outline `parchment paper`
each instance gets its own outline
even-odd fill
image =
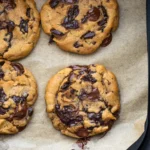
[[[125,150],[140,137],[144,129],[144,123],[146,118],[148,85],[147,57],[146,36],[146,19],[145,15],[146,9],[146,0],[118,0],[120,8],[120,25],[117,31],[113,35],[113,41],[108,47],[102,48],[92,55],[82,56],[61,51],[55,44],[51,45],[48,45],[49,37],[41,31],[41,37],[36,47],[30,55],[24,59],[18,61],[32,71],[35,76],[36,77],[39,89],[39,96],[34,108],[35,108],[33,117],[27,128],[19,134],[11,136],[0,136],[0,150],[70,150],[72,149],[79,150],[79,148],[76,144],[76,139],[73,139],[60,134],[60,132],[54,129],[45,111],[45,102],[44,97],[45,87],[50,77],[66,66],[77,64],[82,64],[86,65],[95,63],[102,64],[115,73],[118,79],[120,89],[121,101],[121,111],[119,119],[112,128],[102,139],[98,136],[91,139],[85,148],[91,150]],[[37,6],[40,11],[41,7],[45,0],[36,0]]]

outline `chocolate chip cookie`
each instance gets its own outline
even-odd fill
[[[22,64],[1,60],[0,58],[0,134],[14,134],[19,132],[25,128],[29,121],[33,113],[33,109],[32,106],[36,100],[37,96],[37,87],[36,82],[32,74],[25,68],[21,65]]]
[[[117,29],[118,25],[118,7],[117,0],[48,0],[43,6],[41,12],[41,20],[44,31],[46,33],[50,36],[50,38],[49,42],[55,41],[58,46],[63,50],[75,53],[82,54],[88,54],[92,53],[97,50],[99,46],[104,47],[108,45],[112,40],[112,35],[111,33]]]
[[[35,4],[34,0],[0,0],[0,58],[3,58],[9,60],[14,60],[22,58],[28,55],[34,47],[39,37],[40,31],[39,23],[40,21],[40,17]]]
[[[47,112],[49,116],[52,121],[53,125],[56,129],[60,130],[62,134],[73,137],[78,138],[84,138],[88,137],[107,132],[111,127],[116,120],[117,120],[120,108],[120,104],[118,87],[116,78],[114,74],[107,70],[104,66],[100,65],[92,65],[88,66],[71,66],[62,70],[52,77],[48,83],[45,96],[47,107]]]

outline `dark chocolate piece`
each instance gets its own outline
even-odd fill
[[[50,7],[52,8],[56,8],[60,1],[61,0],[51,0],[49,3]]]
[[[22,18],[21,17],[20,26],[19,24],[20,30],[23,34],[28,33],[28,24],[29,20],[25,20]]]
[[[83,128],[80,128],[76,133],[77,136],[84,138],[88,137],[89,134],[87,129]]]
[[[99,19],[100,15],[100,10],[96,7],[92,7],[88,12],[87,14],[90,21],[97,21]]]
[[[57,104],[55,107],[55,109],[56,113],[62,122],[68,126],[73,126],[79,123],[82,123],[83,119],[83,117],[78,115],[78,111],[75,107],[70,105],[71,106],[64,106],[64,107],[61,111],[60,106],[60,105]]]
[[[77,42],[74,43],[74,47],[76,48],[83,47],[83,44],[79,44],[78,40]]]
[[[31,16],[30,14],[31,8],[27,8],[26,15],[29,19]]]
[[[111,43],[112,39],[112,34],[110,32],[110,34],[106,39],[105,38],[101,44],[101,47],[106,47],[107,46]]]
[[[52,29],[51,31],[52,35],[57,36],[63,36],[65,34],[63,33],[58,30]]]
[[[91,39],[95,36],[95,32],[89,31],[83,35],[82,36],[81,38],[86,39]]]
[[[78,5],[75,5],[69,9],[68,14],[64,19],[63,24],[62,22],[62,26],[66,28],[67,29],[75,29],[79,28],[79,25],[77,20],[74,19],[78,16],[79,12],[79,8]]]
[[[28,116],[32,116],[33,114],[33,109],[34,108],[30,107],[28,109]]]
[[[17,71],[17,75],[22,75],[24,72],[24,67],[19,63],[12,62],[11,64],[13,68]]]

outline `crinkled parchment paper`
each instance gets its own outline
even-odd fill
[[[75,64],[82,64],[86,65],[96,63],[105,65],[110,70],[114,72],[117,76],[120,89],[121,101],[122,106],[119,120],[114,125],[112,128],[102,139],[98,136],[91,139],[85,148],[91,150],[125,150],[140,137],[144,129],[144,124],[146,117],[148,85],[148,72],[146,35],[146,0],[118,0],[120,7],[120,25],[117,31],[113,35],[113,41],[108,47],[102,48],[92,55],[82,56],[61,51],[55,44],[48,45],[49,37],[41,31],[41,37],[36,47],[28,57],[18,61],[32,71],[35,76],[36,77],[39,89],[39,96],[35,105],[35,109],[33,117],[27,128],[22,132],[16,135],[6,136],[0,135],[0,150],[70,150],[72,149],[79,150],[79,148],[76,144],[76,139],[73,139],[60,134],[60,132],[54,129],[45,111],[45,102],[44,97],[45,87],[50,77],[56,73],[61,69],[67,66]],[[36,0],[38,9],[40,10],[42,5],[46,0]]]

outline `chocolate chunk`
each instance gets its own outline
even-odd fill
[[[30,14],[31,8],[27,8],[26,15],[29,19],[30,18]]]
[[[24,103],[19,107],[20,106],[16,107],[16,108],[13,118],[17,119],[18,120],[19,120],[25,117],[27,112],[27,107],[26,103]]]
[[[53,42],[54,35],[52,34],[51,33],[49,40],[49,44]]]
[[[79,123],[82,123],[83,119],[83,117],[78,115],[78,111],[75,107],[71,105],[67,106],[63,106],[65,107],[62,109],[60,109],[60,105],[57,104],[55,107],[55,109],[56,113],[62,122],[68,126],[73,126]]]
[[[73,7],[69,9],[68,14],[70,21],[73,20],[78,16],[79,12],[79,6],[78,5],[74,5]]]
[[[33,115],[33,109],[34,108],[30,107],[28,109],[28,115],[31,116]]]
[[[96,7],[94,7],[90,9],[87,14],[90,21],[97,21],[99,19],[100,15],[100,10]]]
[[[92,77],[93,76],[89,74],[85,76],[81,79],[84,81],[95,83],[97,80],[96,79]]]
[[[52,35],[57,36],[63,36],[65,34],[63,33],[58,30],[52,29],[51,31]]]
[[[86,15],[81,19],[81,23],[83,23],[87,22],[88,18],[88,15]]]
[[[103,26],[107,23],[107,19],[106,18],[102,20],[101,20],[97,23],[99,26]]]
[[[17,75],[22,75],[24,72],[24,68],[20,63],[16,63],[12,62],[11,64],[13,68],[17,71]]]
[[[62,22],[62,26],[66,28],[67,29],[75,29],[79,28],[79,25],[77,20],[74,19],[78,16],[79,12],[79,8],[78,5],[75,5],[69,9],[68,14],[64,19],[63,24]]]
[[[93,100],[98,100],[100,98],[100,94],[98,89],[96,88],[95,87],[92,91],[92,92],[89,93],[88,96],[89,99],[95,101]]]
[[[0,115],[4,115],[8,110],[9,109],[2,108],[0,105]]]
[[[110,34],[106,39],[105,38],[101,44],[101,47],[106,47],[107,46],[111,43],[112,39],[112,34],[110,32]]]
[[[73,20],[72,22],[64,24],[61,24],[67,29],[75,29],[79,28],[79,25],[77,20]]]
[[[28,24],[29,20],[25,20],[22,18],[21,17],[20,26],[19,24],[20,30],[23,34],[28,33]]]
[[[16,96],[12,96],[13,101],[16,103],[24,103],[27,97],[22,97]]]
[[[85,39],[91,39],[95,36],[95,32],[89,31],[88,32],[83,35],[82,34],[81,40],[82,38]]]
[[[56,8],[60,1],[61,0],[51,0],[49,3],[50,7],[52,8]]]
[[[88,137],[89,134],[87,129],[83,128],[80,128],[76,133],[77,136],[84,138]]]
[[[101,113],[96,113],[98,114],[94,113],[88,113],[88,118],[97,122],[99,122],[100,121],[102,116]]]
[[[61,87],[61,89],[65,90],[69,88],[68,87],[72,84],[71,83],[67,81],[67,82],[64,83]]]
[[[1,80],[4,76],[4,73],[2,69],[0,69],[0,78]]]
[[[78,41],[74,43],[74,47],[76,48],[83,47],[83,45],[81,43],[80,45]]]
[[[0,90],[0,102],[3,103],[6,99],[6,95],[3,89],[1,87]]]
[[[96,7],[92,7],[87,13],[84,17],[84,18],[81,19],[81,23],[83,23],[87,22],[88,18],[90,21],[97,21],[99,19],[100,15],[100,10]]]
[[[107,12],[104,6],[101,5],[99,8],[102,10],[104,18],[108,18]]]
[[[7,24],[7,26],[8,32],[12,32],[14,30],[15,26],[14,22],[13,21],[9,21]]]

